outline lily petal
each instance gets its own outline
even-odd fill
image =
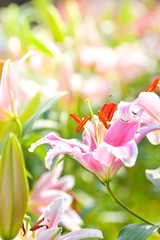
[[[66,235],[61,237],[60,240],[78,240],[88,238],[94,237],[99,238],[103,238],[102,232],[100,230],[92,229],[79,229],[81,230],[76,230]]]
[[[51,229],[47,229],[41,233],[39,237],[36,238],[36,240],[45,240],[43,239],[48,240],[53,240],[54,238],[54,240],[58,239],[56,240],[60,239],[61,233],[61,229],[59,228],[49,228]]]
[[[47,207],[47,208],[43,214],[42,214],[38,220],[39,222],[39,220],[44,218],[43,225],[47,225],[43,227],[42,227],[37,230],[36,231],[35,236],[38,237],[39,237],[41,233],[45,230],[46,230],[46,226],[48,226],[48,228],[57,228],[58,224],[60,221],[64,212],[64,203],[63,198],[59,198],[55,200]]]

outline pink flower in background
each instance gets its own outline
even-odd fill
[[[74,105],[77,95],[79,95],[83,97],[84,98],[88,97],[92,103],[96,103],[102,101],[106,96],[106,95],[110,88],[109,84],[104,77],[100,76],[99,76],[95,74],[90,77],[85,78],[78,73],[75,72],[74,68],[73,63],[69,57],[65,56],[61,61],[59,64],[58,70],[59,90],[62,91],[66,90],[68,94],[67,94],[62,98],[64,107],[65,106],[70,106],[70,107]]]
[[[81,87],[79,88],[79,92],[81,96],[85,99],[88,98],[92,104],[100,103],[101,102],[105,99],[107,94],[108,94],[111,87],[110,83],[102,76],[100,76],[95,74],[93,75],[87,79],[81,80]]]
[[[121,118],[125,121],[135,120],[139,122],[140,124],[139,134],[137,134],[136,142],[140,141],[143,136],[147,134],[147,136],[149,140],[152,144],[160,144],[160,130],[159,132],[160,126],[160,98],[157,94],[153,92],[156,88],[159,82],[159,78],[157,78],[153,83],[153,84],[148,87],[145,91],[140,93],[137,99],[136,99],[132,102],[121,102],[118,107],[118,111]]]
[[[93,67],[97,73],[107,78],[107,80],[113,81],[114,80],[120,79],[124,81],[131,81],[141,74],[147,71],[149,67],[150,60],[143,49],[143,46],[137,44],[131,45],[127,44],[123,44],[115,48],[105,47],[92,47],[84,46],[79,49],[78,58],[79,56],[79,61],[82,67],[86,69]]]
[[[81,239],[94,237],[99,238],[103,238],[103,236],[100,230],[92,229],[81,229],[73,231],[65,235],[61,235],[62,230],[63,229],[58,226],[63,217],[65,209],[64,206],[64,202],[63,198],[57,198],[47,207],[36,223],[32,228],[26,229],[26,225],[25,224],[21,225],[23,226],[23,236],[22,233],[22,228],[20,231],[21,233],[19,233],[15,240],[21,239],[22,240],[26,239],[27,240],[33,240],[31,239],[40,240],[48,240],[52,239],[59,240],[79,240]]]
[[[13,118],[18,116],[18,109],[22,103],[26,100],[26,94],[20,85],[19,79],[19,73],[21,66],[26,59],[32,54],[32,52],[28,52],[24,57],[17,62],[15,70],[13,68],[12,64],[10,60],[6,60],[4,63],[2,70],[0,86],[0,119],[9,120],[7,119]]]
[[[53,147],[48,152],[45,161],[46,168],[50,168],[52,163],[52,159],[61,154],[68,154],[72,156],[84,166],[88,170],[92,172],[99,177],[102,182],[110,181],[120,168],[123,165],[130,167],[134,165],[137,157],[138,151],[137,146],[134,140],[135,135],[139,125],[136,121],[125,122],[120,120],[118,120],[113,123],[111,122],[115,109],[115,104],[105,104],[104,106],[98,113],[101,123],[97,116],[93,116],[92,121],[89,121],[89,117],[87,116],[82,120],[74,114],[70,115],[75,119],[79,125],[78,124],[77,133],[84,125],[85,129],[82,134],[83,142],[75,139],[68,140],[60,138],[53,133],[50,134],[31,145],[30,151],[33,151],[38,145],[48,143]]]
[[[157,23],[158,25],[159,16],[158,12],[155,11],[157,10],[151,10],[149,11],[142,16],[142,14],[141,14],[139,19],[135,20],[134,24],[133,25],[133,29],[138,36],[140,36],[144,35],[147,31],[148,30],[152,28],[156,28],[155,29],[158,27]]]
[[[16,102],[16,78],[15,74],[13,70],[12,64],[10,60],[8,60],[4,62],[4,63],[1,76],[0,89],[0,119],[4,119],[6,120],[17,116],[17,112],[15,104]]]
[[[62,221],[60,223],[61,225],[70,230],[72,230],[79,229],[83,222],[79,215],[77,214],[75,210],[71,208],[71,206],[73,199],[71,195],[69,195],[69,191],[73,188],[74,184],[74,177],[71,175],[60,177],[61,174],[63,169],[63,163],[61,162],[51,171],[44,173],[35,184],[34,188],[31,193],[29,203],[29,211],[39,216],[43,213],[47,206],[58,197],[63,197],[64,199],[64,204],[65,210]]]

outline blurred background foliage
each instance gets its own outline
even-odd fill
[[[69,117],[69,113],[73,112],[83,118],[89,111],[84,99],[89,97],[94,113],[106,102],[118,102],[122,100],[130,101],[137,97],[140,91],[144,90],[159,74],[160,60],[160,2],[155,0],[121,0],[117,1],[105,0],[54,1],[48,0],[34,0],[29,2],[19,1],[1,1],[0,18],[0,56],[3,61],[9,58],[14,61],[19,59],[30,50],[36,51],[24,65],[20,73],[22,79],[33,83],[27,91],[35,93],[39,90],[42,94],[42,100],[63,89],[68,92],[55,106],[54,110],[43,113],[40,120],[36,121],[33,126],[32,131],[27,133],[21,140],[25,158],[26,166],[32,177],[29,181],[31,190],[35,182],[45,170],[44,160],[48,146],[41,146],[36,149],[35,154],[27,152],[30,145],[46,134],[53,131],[65,138],[76,138],[81,139],[81,134],[75,134],[76,124]],[[74,159],[65,158],[63,174],[74,174],[76,181],[74,191],[78,200],[75,207],[79,210],[84,222],[84,227],[101,229],[105,239],[115,240],[120,229],[127,224],[137,222],[135,218],[129,215],[112,202],[103,186],[95,176],[83,169]],[[112,189],[126,205],[147,219],[153,222],[160,222],[159,208],[160,194],[145,177],[145,169],[154,169],[159,167],[160,154],[159,147],[151,145],[146,138],[139,143],[139,154],[136,164],[133,168],[122,168],[112,182]],[[156,234],[148,238],[153,240],[159,238]]]

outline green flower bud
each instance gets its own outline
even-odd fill
[[[20,144],[17,138],[14,134],[9,134],[5,142],[2,152],[2,156],[0,162],[0,237],[5,240],[13,239],[16,235],[22,223],[23,219],[28,203],[29,191],[27,179],[25,172],[24,160]]]

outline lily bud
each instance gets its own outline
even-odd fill
[[[16,235],[22,223],[24,215],[25,214],[28,202],[29,192],[27,178],[25,173],[25,169],[24,160],[20,144],[17,138],[14,134],[9,134],[5,142],[2,152],[2,156],[0,162],[0,220],[0,237],[5,240],[13,239]]]

